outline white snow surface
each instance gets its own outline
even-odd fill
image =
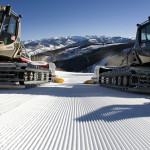
[[[124,92],[106,88],[96,85],[86,85],[82,83],[86,80],[89,79],[94,75],[91,73],[74,73],[57,71],[56,74],[65,80],[65,82],[61,84],[55,83],[48,83],[38,87],[30,89],[16,90],[0,90],[0,150],[68,150],[137,150],[135,149],[148,150],[150,147],[150,99],[149,95]]]
[[[91,66],[90,65],[87,69],[89,73],[90,72],[93,73],[95,69],[96,66],[105,66],[107,62],[111,57],[112,56],[108,56],[106,57],[100,61]]]

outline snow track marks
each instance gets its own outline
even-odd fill
[[[59,72],[60,77],[65,79],[67,83],[61,84],[46,84],[40,87],[24,90],[4,90],[0,92],[0,150],[74,150],[124,150],[133,150],[137,149],[148,150],[150,147],[150,113],[149,109],[150,107],[148,95],[139,95],[131,93],[122,92],[98,86],[99,85],[82,85],[83,81],[91,78],[91,74],[84,74]]]

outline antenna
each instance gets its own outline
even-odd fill
[[[148,19],[150,23],[150,15],[148,18]]]

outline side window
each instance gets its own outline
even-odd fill
[[[1,23],[2,19],[3,12],[0,12],[0,21]]]
[[[2,30],[1,36],[0,37],[0,41],[3,41],[5,45],[7,45],[13,43],[16,39],[16,30],[17,22],[17,18],[16,18],[13,16],[8,17],[10,16],[6,17]]]
[[[146,42],[150,40],[150,24],[149,24],[145,26],[141,29],[141,43],[144,42]]]
[[[141,31],[141,43],[145,42],[146,41],[146,37],[145,28],[142,28]]]
[[[146,27],[147,39],[148,40],[150,40],[150,25],[147,25]]]
[[[15,36],[16,32],[16,24],[17,20],[12,16],[11,15],[10,20],[7,32],[10,33],[10,34]]]
[[[148,24],[144,25],[141,29],[141,41],[140,45],[142,49],[149,50],[150,48],[150,24]]]

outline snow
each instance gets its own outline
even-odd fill
[[[94,43],[98,43],[99,42],[95,39],[89,39],[89,41]]]
[[[99,45],[91,45],[83,49],[85,49],[94,50],[100,48],[105,47],[101,44]]]
[[[103,45],[101,44],[95,45],[91,45],[83,49],[94,49],[92,50],[104,47],[108,47],[122,44],[124,43],[114,43],[112,44],[107,44]]]
[[[115,56],[116,55],[112,56],[108,56],[98,62],[91,66],[87,67],[88,72],[89,72],[93,73],[96,66],[105,66],[107,62],[110,58]]]
[[[116,57],[119,56],[118,54],[112,55],[112,56],[108,56],[91,66],[87,67],[88,72],[90,72],[93,73],[96,66],[105,66],[109,59],[111,59]],[[123,50],[123,53],[125,53],[132,49],[131,48],[128,48]],[[90,46],[88,47],[89,48],[91,47],[93,50],[94,48],[97,49],[98,48],[97,46],[94,47],[93,45],[92,47]],[[105,45],[105,47],[108,47],[111,46],[112,44]],[[113,44],[113,45],[117,45],[118,43],[117,44]],[[121,43],[119,43],[120,45]],[[99,45],[100,46],[100,45]],[[96,47],[97,47],[97,48]],[[99,47],[100,48],[100,47]]]
[[[114,43],[116,44],[111,44],[101,45],[103,44],[96,45],[92,45],[88,46],[85,48],[80,49],[79,47],[75,47],[66,49],[62,54],[66,54],[62,57],[61,56],[61,60],[74,58],[75,57],[85,54],[89,53],[93,50],[104,47],[107,47],[115,45],[124,44],[122,43]],[[94,64],[92,71],[90,72],[94,72],[94,67],[98,64],[102,62],[101,61],[97,63],[96,64],[95,66]],[[91,69],[91,66],[90,67]]]
[[[91,73],[80,73],[62,72],[58,71],[55,73],[66,81],[62,84],[54,83],[48,83],[36,88],[20,90],[1,90],[0,105],[0,150],[31,150],[35,149],[40,150],[53,150],[57,149],[62,150],[102,150],[112,149],[123,150],[140,149],[145,150],[150,148],[150,113],[149,109],[150,105],[150,99],[149,95],[130,93],[115,90],[102,87],[98,85],[87,85],[83,84],[84,81],[89,79],[94,75]]]

